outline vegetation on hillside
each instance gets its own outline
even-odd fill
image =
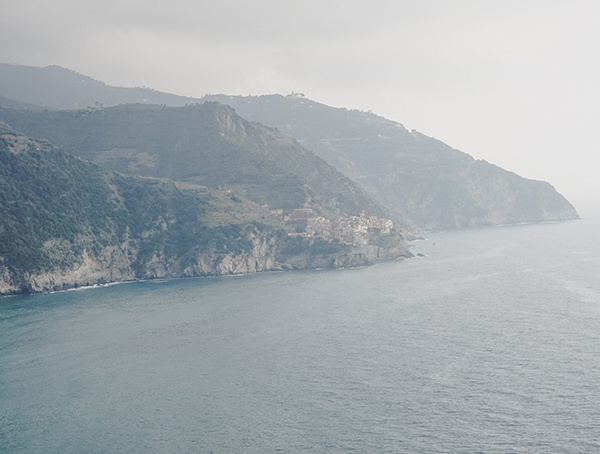
[[[33,111],[21,109],[0,109],[0,119],[32,137],[44,138],[68,152],[119,171],[137,175],[166,178],[173,180],[229,189],[249,198],[259,204],[287,211],[308,206],[327,216],[354,214],[364,211],[379,215],[384,214],[384,210],[364,193],[360,187],[292,139],[272,129],[242,119],[229,107],[214,102],[177,108],[141,105],[125,105],[112,108],[97,108],[68,111]]]
[[[351,247],[322,240],[289,235],[282,218],[240,196],[192,184],[180,185],[167,180],[119,174],[54,148],[46,142],[36,141],[15,133],[6,124],[0,124],[0,294],[65,288],[69,286],[136,278],[171,277],[246,272],[274,269],[337,266],[336,257],[352,252]],[[365,256],[357,261],[340,262],[339,266],[368,263]]]
[[[60,67],[40,68],[0,64],[0,95],[39,106],[81,110],[70,114],[59,114],[53,119],[68,118],[73,132],[88,131],[80,136],[74,136],[69,140],[87,142],[89,133],[92,142],[105,148],[95,150],[92,158],[106,165],[135,174],[165,176],[208,185],[232,185],[231,176],[240,184],[235,190],[273,208],[293,208],[303,205],[313,207],[328,215],[350,214],[359,206],[374,214],[384,214],[371,202],[366,202],[363,191],[387,209],[387,214],[406,227],[421,229],[458,228],[514,223],[564,220],[579,218],[575,208],[548,183],[525,179],[454,149],[440,141],[369,112],[327,106],[297,94],[253,96],[210,95],[197,100],[146,89],[113,87]],[[316,171],[313,164],[304,166],[314,170],[298,172],[288,159],[291,154],[279,153],[274,167],[268,150],[277,150],[272,141],[277,135],[258,125],[270,139],[265,141],[253,133],[232,115],[221,117],[227,121],[216,124],[219,133],[210,137],[196,134],[204,128],[189,121],[200,111],[194,111],[196,102],[215,101],[234,107],[242,117],[273,127],[296,140],[359,185],[351,185],[331,173],[325,179],[335,184],[322,184],[322,179],[309,177],[323,175],[323,169]],[[132,102],[170,106],[188,105],[189,110],[171,111],[159,121],[141,128],[127,116],[147,117],[148,112],[132,114],[133,107],[124,107],[118,112],[103,108]],[[68,148],[68,143],[62,141],[65,125],[49,123],[28,115],[14,120],[19,129],[38,137],[45,137]],[[126,145],[107,146],[106,138],[118,137],[121,144],[128,142],[109,122],[117,117],[139,140]],[[75,127],[73,118],[82,114],[91,116],[86,123],[90,129]],[[140,133],[155,129],[160,135],[153,136],[148,147]],[[251,159],[254,145],[267,152],[258,160]],[[9,100],[0,98],[2,107],[25,107]],[[161,153],[152,152],[152,143],[164,147]],[[189,117],[184,121],[174,119],[184,111]],[[86,152],[73,143],[72,152]],[[193,162],[202,162],[205,171],[194,166]],[[234,165],[220,158],[233,159]],[[102,123],[98,118],[108,115]]]
[[[140,269],[157,253],[190,261],[200,250],[228,251],[236,254],[250,248],[247,232],[260,229],[262,224],[206,226],[202,219],[210,204],[210,196],[177,189],[173,183],[120,175],[52,148],[48,145],[8,133],[0,134],[0,262],[13,272],[40,271],[69,267],[80,259],[83,248],[90,254],[98,254],[106,247],[129,243],[137,250],[135,262]]]
[[[444,143],[415,131],[408,131],[403,125],[368,112],[330,107],[302,97],[274,95],[256,96],[238,96],[214,95],[204,99],[232,105],[244,117],[277,128],[295,138],[306,147],[362,186],[370,196],[389,209],[403,225],[424,229],[467,228],[503,224],[577,219],[578,215],[574,207],[548,183],[526,179],[452,148]]]

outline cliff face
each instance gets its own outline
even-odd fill
[[[42,271],[35,271],[11,270],[6,266],[0,267],[0,295],[7,294],[30,293],[62,290],[84,286],[114,282],[127,281],[135,279],[135,274],[128,259],[119,248],[107,247],[96,257],[91,257],[85,248],[80,256],[75,258],[74,263],[68,268],[59,267]]]
[[[381,258],[374,255],[372,257],[360,250],[346,248],[326,253],[312,253],[308,244],[306,250],[296,255],[288,255],[286,248],[286,237],[279,235],[260,235],[250,234],[251,249],[245,252],[231,253],[218,252],[214,250],[200,251],[184,260],[180,257],[167,254],[164,250],[159,250],[142,265],[136,263],[138,251],[130,249],[129,245],[109,246],[92,256],[85,248],[73,261],[73,265],[66,267],[59,267],[42,271],[15,271],[6,266],[0,266],[0,295],[57,291],[86,286],[90,286],[116,282],[184,277],[234,275],[270,271],[310,269],[347,268],[371,265],[374,259]],[[403,255],[408,256],[409,252],[404,250]]]
[[[572,205],[547,182],[526,179],[484,161],[471,160],[455,166],[417,170],[389,176],[387,181],[377,184],[388,189],[383,196],[388,199],[388,203],[395,201],[397,206],[408,219],[421,229],[455,229],[472,228],[514,224],[572,220],[580,217]]]

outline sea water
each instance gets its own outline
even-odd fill
[[[271,452],[542,453],[600,452],[600,239],[596,222],[574,222],[437,233],[415,244],[414,251],[426,256],[351,270],[270,273],[231,278],[192,279],[127,284],[87,290],[0,299],[0,453],[267,453]]]

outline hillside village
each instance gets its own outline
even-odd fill
[[[358,215],[352,216],[345,216],[334,219],[328,219],[324,217],[315,215],[314,209],[306,208],[292,210],[290,214],[285,217],[285,221],[290,225],[296,228],[294,234],[309,237],[320,237],[327,240],[360,247],[368,245],[374,236],[389,235],[396,233],[393,221],[388,219],[384,219],[362,212]]]

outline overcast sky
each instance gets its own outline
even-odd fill
[[[487,160],[529,178],[549,181],[584,214],[600,203],[600,0],[410,0],[339,1],[335,0],[271,0],[239,1],[173,0],[165,1],[127,0],[27,0],[3,1],[0,17],[0,58],[1,62],[40,66],[60,65],[116,86],[147,86],[158,90],[198,97],[208,93],[255,94],[302,92],[309,98],[334,106],[370,110],[451,145],[478,158]]]

